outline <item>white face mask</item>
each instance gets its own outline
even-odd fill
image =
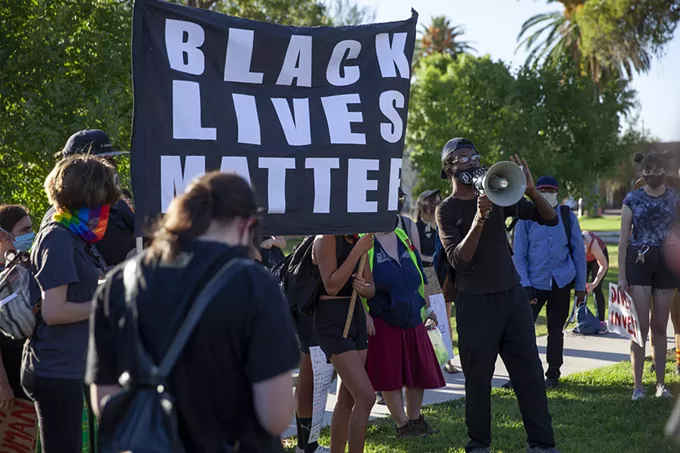
[[[543,197],[551,206],[556,207],[558,204],[557,193],[552,193],[544,192],[540,194],[543,196]]]

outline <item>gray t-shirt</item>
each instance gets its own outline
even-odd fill
[[[100,272],[93,258],[86,249],[87,243],[60,225],[48,225],[41,230],[37,236],[35,244],[31,252],[31,267],[41,291],[45,291],[68,284],[67,301],[75,303],[84,303],[92,301],[97,286]],[[28,344],[29,352],[26,356],[24,366],[33,371],[36,376],[61,378],[84,379],[89,329],[87,320],[69,324],[62,324],[50,326],[41,320],[37,325],[35,334]]]

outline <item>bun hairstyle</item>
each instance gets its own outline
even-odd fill
[[[225,225],[237,218],[251,218],[258,213],[258,209],[254,193],[249,184],[241,177],[235,174],[215,171],[208,173],[190,184],[183,194],[173,199],[167,212],[156,228],[148,254],[149,259],[160,258],[166,261],[174,260],[189,241],[206,233],[214,220]]]
[[[634,156],[634,162],[640,164],[641,169],[663,168],[667,173],[670,169],[670,162],[673,157],[673,153],[668,150],[661,152],[652,152],[645,154],[637,152]]]

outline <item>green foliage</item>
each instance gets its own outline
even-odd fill
[[[42,183],[55,162],[55,154],[73,132],[87,127],[105,129],[117,148],[128,149],[131,123],[132,103],[130,60],[131,3],[112,0],[0,0],[0,182],[0,202],[18,202],[26,205],[35,216],[41,216],[48,206]]]
[[[449,190],[448,183],[439,179],[441,149],[448,139],[459,136],[471,139],[483,157],[483,163],[489,165],[517,153],[527,159],[534,175],[553,174],[572,195],[584,194],[599,177],[614,173],[618,167],[612,164],[629,155],[634,137],[619,135],[619,116],[631,108],[633,92],[612,83],[604,95],[598,95],[593,81],[568,64],[558,67],[551,65],[535,69],[523,68],[514,76],[503,62],[493,62],[489,57],[478,58],[467,56],[456,60],[446,55],[435,55],[424,59],[416,72],[411,95],[407,144],[412,151],[411,158],[421,177],[414,192],[435,187]]]
[[[634,72],[645,72],[650,69],[652,55],[661,53],[663,46],[672,39],[677,23],[680,18],[680,0],[608,0],[600,2],[588,1],[576,16],[582,30],[582,51],[585,58],[594,58],[618,67],[620,72],[631,78]]]
[[[327,0],[322,3],[326,6],[327,14],[330,16],[332,25],[337,26],[366,24],[375,21],[376,11],[366,6],[361,6],[351,0]]]

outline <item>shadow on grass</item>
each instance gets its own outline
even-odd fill
[[[625,362],[604,368],[578,374],[565,378],[559,388],[548,392],[549,406],[559,450],[563,453],[669,453],[679,451],[663,434],[663,429],[675,400],[659,399],[653,396],[654,376],[647,371],[644,377],[648,395],[645,399],[635,402],[631,401],[632,381],[629,362]],[[458,400],[426,407],[423,412],[433,426],[439,429],[440,433],[424,439],[396,441],[394,426],[390,419],[370,423],[365,453],[463,453],[467,437],[465,422],[465,400]],[[492,393],[492,423],[493,451],[497,453],[524,453],[526,449],[526,437],[514,390],[494,389]],[[672,393],[680,394],[680,377],[668,374],[667,382]],[[322,444],[329,445],[327,428],[322,437]],[[670,360],[666,366],[669,373],[674,365]]]

